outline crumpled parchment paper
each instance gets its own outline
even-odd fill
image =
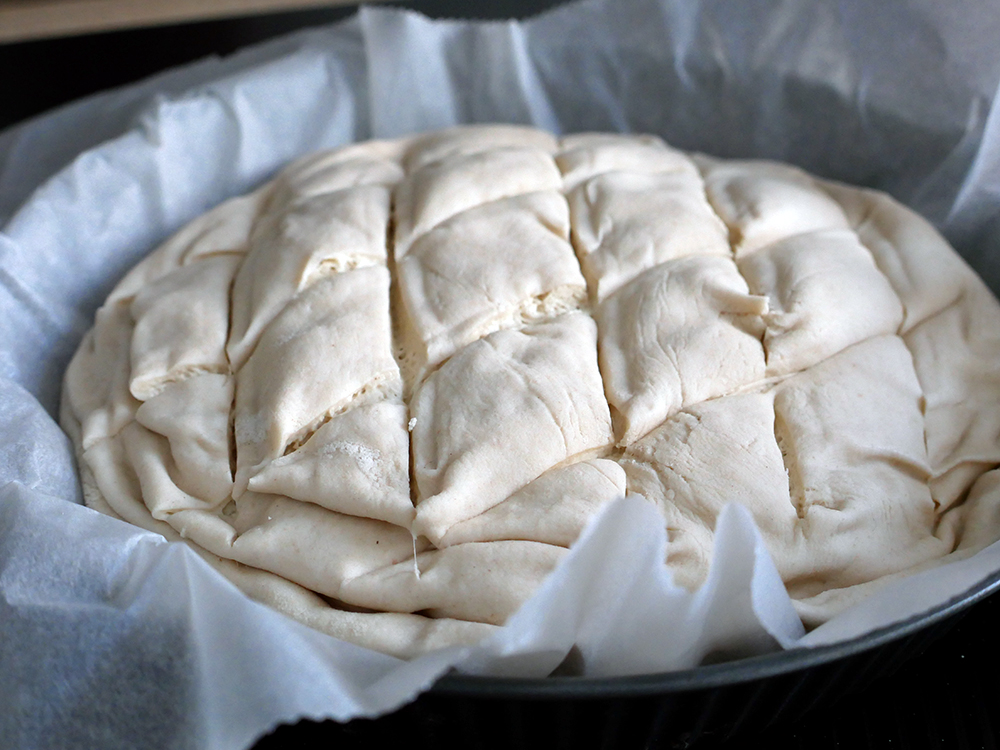
[[[661,564],[665,542],[661,521],[643,501],[629,497],[611,504],[574,547],[567,560],[497,636],[474,648],[454,648],[407,663],[328,638],[245,598],[186,548],[82,507],[70,443],[55,424],[62,371],[104,297],[119,277],[168,234],[221,199],[250,190],[296,155],[359,140],[470,122],[528,122],[554,131],[615,130],[657,133],[676,146],[729,157],[765,157],[791,161],[820,175],[887,190],[937,223],[996,291],[1000,284],[1000,114],[994,103],[1000,75],[1000,12],[974,1],[890,0],[881,3],[761,0],[737,4],[713,0],[585,0],[520,23],[437,21],[389,8],[366,9],[347,23],[288,36],[221,60],[210,59],[66,107],[0,134],[0,691],[0,737],[9,748],[244,748],[281,721],[380,715],[406,703],[450,668],[479,674],[545,676],[576,646],[588,675],[665,671],[696,665],[705,658],[835,642],[928,610],[1000,569],[1000,545],[965,560],[888,583],[877,595],[805,636],[747,511],[734,504],[720,518],[712,569],[705,587],[692,594],[675,586]]]

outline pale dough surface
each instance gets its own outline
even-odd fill
[[[603,507],[627,492],[641,494],[660,510],[669,541],[665,562],[678,583],[692,589],[706,579],[717,516],[729,501],[748,507],[804,622],[818,624],[895,576],[975,551],[1000,537],[1000,307],[984,285],[928,223],[882,193],[821,181],[791,166],[685,154],[648,135],[576,134],[559,138],[532,128],[500,125],[457,128],[393,141],[373,141],[301,158],[256,192],[227,201],[184,227],[125,276],[108,298],[66,372],[61,420],[77,446],[86,500],[97,509],[190,545],[251,596],[336,637],[402,657],[486,637],[527,599]]]

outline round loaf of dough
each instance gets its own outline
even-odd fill
[[[110,294],[66,373],[62,421],[77,445],[87,502],[100,510],[190,544],[250,595],[339,638],[404,657],[448,644],[475,642],[506,620],[552,570],[601,506],[630,491],[660,509],[669,538],[667,562],[679,584],[694,589],[707,575],[716,517],[726,502],[748,507],[806,624],[822,622],[871,582],[1000,538],[991,492],[1000,456],[1000,308],[986,287],[927,222],[883,194],[821,181],[787,165],[686,155],[649,136],[581,134],[559,138],[531,128],[487,125],[359,145],[304,157],[251,195],[231,199],[184,227],[129,273]]]

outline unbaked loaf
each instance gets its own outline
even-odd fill
[[[686,155],[649,136],[582,134],[560,138],[526,127],[486,125],[363,144],[301,158],[252,194],[227,201],[182,229],[131,271],[111,293],[65,374],[62,420],[77,445],[86,499],[95,508],[190,544],[250,595],[337,637],[400,656],[480,639],[507,619],[561,560],[593,515],[624,492],[639,493],[661,511],[669,540],[666,562],[678,583],[693,589],[706,578],[716,517],[726,502],[748,507],[806,624],[820,623],[880,580],[1000,538],[994,489],[1000,454],[1000,309],[990,292],[927,222],[883,194],[821,181],[787,165]]]

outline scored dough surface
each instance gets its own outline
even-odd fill
[[[336,637],[406,658],[448,644],[475,643],[505,621],[540,585],[595,515],[624,492],[639,493],[662,512],[674,581],[692,589],[706,578],[717,516],[727,502],[747,506],[805,623],[819,624],[888,577],[1000,539],[1000,307],[987,288],[927,222],[883,194],[819,180],[789,165],[688,155],[651,136],[582,133],[561,138],[528,127],[468,126],[393,141],[373,141],[301,158],[252,194],[229,200],[183,228],[125,276],[109,297],[66,372],[61,419],[77,447],[87,504],[191,546],[251,596]]]

